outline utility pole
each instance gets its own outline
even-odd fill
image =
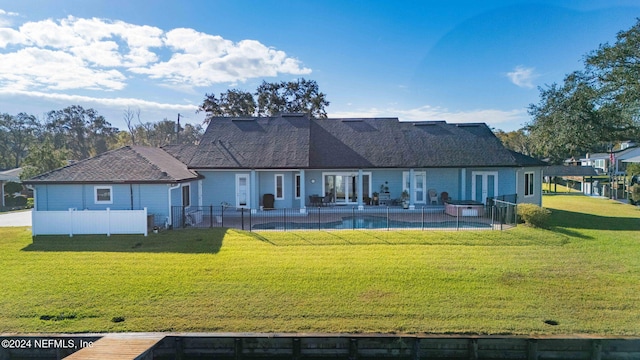
[[[178,116],[176,125],[175,129],[176,137],[176,145],[179,145],[179,141],[180,123],[180,116],[181,116],[178,112]]]

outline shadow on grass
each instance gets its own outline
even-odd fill
[[[259,241],[267,243],[274,246],[280,246],[267,238],[255,232],[245,232],[245,235]]]
[[[622,217],[610,217],[577,212],[553,209],[552,211],[551,224],[550,224],[552,228],[562,227],[563,228],[586,229],[603,230],[626,231],[640,230],[640,218]],[[571,231],[569,230],[563,229],[563,231]]]
[[[118,252],[141,253],[183,253],[187,254],[204,253],[215,254],[219,252],[228,229],[224,228],[207,229],[163,231],[157,234],[150,233],[147,237],[140,235],[113,235],[109,237],[105,235],[76,235],[72,237],[60,235],[33,236],[33,243],[22,249],[23,251],[58,252]]]
[[[576,231],[556,226],[552,226],[549,230],[553,232],[569,236],[569,237],[582,238],[580,239],[590,240],[595,239],[591,236],[589,236]]]

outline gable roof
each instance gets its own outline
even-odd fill
[[[188,169],[186,165],[163,150],[159,148],[140,146],[126,146],[115,150],[109,151],[88,159],[82,160],[72,164],[34,177],[26,181],[27,184],[60,183],[175,183],[199,178],[198,174]]]
[[[221,117],[212,119],[200,144],[188,164],[190,168],[198,169],[249,168],[261,169],[272,168],[315,168],[329,169],[352,168],[464,167],[542,166],[546,164],[533,158],[508,150],[485,124],[449,124],[443,121],[427,122],[402,122],[395,118],[337,119],[316,119],[303,115],[289,114],[275,117],[257,118],[237,118]]]
[[[225,117],[212,119],[193,157],[188,163],[191,168],[309,168],[309,159],[310,123],[308,117],[301,115],[284,115],[275,117],[245,118],[233,118]]]

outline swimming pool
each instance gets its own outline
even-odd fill
[[[492,226],[486,223],[469,221],[459,222],[455,220],[449,221],[421,222],[416,222],[393,220],[389,220],[387,224],[387,218],[381,217],[366,216],[364,217],[344,217],[342,221],[324,222],[290,222],[276,221],[253,225],[252,229],[257,230],[302,230],[335,229],[385,229],[389,228],[398,229],[414,229],[431,228],[435,229],[456,228],[464,227],[465,228],[490,229]]]

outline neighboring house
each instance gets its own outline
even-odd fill
[[[624,175],[625,173],[628,160],[635,157],[640,156],[640,147],[638,147],[633,143],[625,143],[622,149],[610,152],[611,153],[600,153],[588,154],[583,158],[579,159],[582,166],[591,166],[597,170],[600,174]]]
[[[410,208],[433,205],[428,193],[431,188],[440,196],[444,191],[455,200],[473,200],[485,203],[488,198],[517,194],[517,202],[541,204],[542,162],[532,158],[506,149],[485,124],[449,124],[443,121],[415,122],[402,122],[395,118],[342,119],[314,119],[300,114],[285,114],[277,117],[247,118],[216,118],[212,119],[199,145],[172,145],[157,149],[138,147],[121,148],[34,178],[27,182],[36,188],[36,211],[73,208],[122,209],[146,207],[156,216],[156,223],[166,220],[171,225],[170,206],[218,206],[222,204],[259,211],[266,193],[273,195],[275,208],[294,208],[304,212],[310,204],[310,196],[328,197],[336,206],[349,205],[362,209],[381,188],[387,188],[391,199],[398,199],[404,190],[408,191]]]
[[[624,160],[621,160],[625,163],[640,163],[640,155],[637,156],[628,158]]]
[[[22,172],[22,168],[15,168],[10,170],[0,171],[0,205],[5,208],[5,198],[4,187],[5,183],[10,182],[20,182],[20,175]]]
[[[558,177],[578,183],[581,191],[582,192],[587,195],[596,195],[596,191],[593,187],[593,177],[599,176],[597,171],[591,166],[563,165],[555,165],[551,166],[548,166],[543,169],[543,175],[548,184],[549,191],[551,191],[552,186],[551,185],[553,180],[553,192],[556,192],[557,185],[554,178]]]

